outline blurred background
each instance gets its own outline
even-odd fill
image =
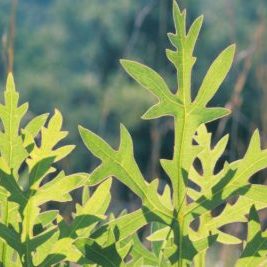
[[[151,66],[165,76],[170,86],[174,89],[175,81],[174,70],[167,61],[164,52],[166,47],[170,47],[166,33],[173,30],[171,8],[172,0],[63,0],[0,0],[0,7],[0,79],[2,89],[9,69],[14,72],[16,84],[21,95],[21,101],[30,101],[30,112],[29,117],[59,109],[65,118],[64,128],[70,132],[66,142],[76,144],[77,148],[67,159],[60,163],[68,173],[78,171],[90,171],[99,163],[85,150],[76,128],[80,124],[96,132],[114,146],[118,144],[119,124],[123,122],[133,136],[136,158],[143,173],[148,180],[161,176],[163,185],[166,179],[159,165],[159,158],[170,158],[172,154],[172,121],[167,119],[151,121],[143,121],[139,118],[156,100],[124,73],[119,63],[120,58],[134,59]],[[232,109],[232,117],[208,125],[213,132],[215,141],[227,132],[232,135],[224,157],[230,161],[241,157],[245,151],[252,132],[256,127],[260,129],[263,145],[267,145],[267,0],[201,0],[179,1],[180,6],[188,9],[188,23],[202,13],[206,17],[195,54],[198,58],[193,75],[193,96],[198,88],[209,65],[219,52],[230,43],[237,43],[237,52],[231,72],[213,101],[214,106],[226,106]],[[136,205],[135,197],[122,185],[115,184],[114,193],[117,211],[123,208],[135,209]],[[257,182],[265,183],[266,174],[262,173],[253,178]],[[220,256],[229,253],[222,250]],[[236,226],[234,231],[241,231]]]

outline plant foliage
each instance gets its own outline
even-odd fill
[[[258,266],[265,263],[267,252],[267,232],[262,232],[257,211],[267,207],[267,186],[250,183],[250,178],[259,171],[267,167],[267,149],[261,149],[259,131],[255,130],[246,153],[242,159],[232,162],[225,162],[221,170],[217,171],[217,165],[226,148],[229,136],[225,136],[214,145],[212,141],[212,134],[208,132],[206,124],[230,114],[229,109],[207,106],[223,82],[232,65],[235,49],[234,45],[227,47],[213,62],[207,72],[194,99],[191,95],[191,81],[193,67],[196,61],[194,50],[203,21],[203,16],[196,19],[188,30],[186,26],[186,12],[179,9],[178,5],[174,1],[173,12],[175,32],[168,35],[174,50],[166,50],[167,57],[176,69],[177,77],[177,89],[174,93],[159,74],[145,65],[129,60],[122,60],[121,64],[128,74],[157,98],[158,102],[143,115],[143,119],[153,119],[168,116],[173,118],[174,130],[174,145],[172,159],[161,159],[160,163],[169,178],[169,183],[165,185],[163,192],[159,194],[159,178],[147,183],[135,160],[132,138],[124,125],[120,126],[120,146],[115,149],[94,133],[80,126],[79,129],[83,142],[90,152],[102,162],[90,174],[78,173],[68,175],[57,169],[55,163],[64,158],[75,148],[71,145],[59,145],[68,133],[61,130],[62,124],[62,116],[58,110],[48,119],[48,114],[37,116],[23,126],[21,124],[28,108],[27,104],[18,105],[19,96],[15,88],[12,74],[8,76],[4,99],[4,104],[0,104],[0,117],[2,124],[0,135],[0,193],[1,211],[0,234],[0,260],[2,266],[67,266],[74,262],[84,266],[191,266],[205,266],[206,250],[216,242],[224,244],[243,244],[244,249],[235,266]],[[131,213],[123,212],[116,217],[113,213],[107,216],[107,210],[111,200],[111,190],[112,176],[123,183],[141,199],[142,207]],[[57,209],[45,209],[48,202],[67,202],[72,200],[70,192],[81,187],[83,192],[81,204],[77,204],[69,222],[62,217]],[[238,222],[246,223],[248,214],[248,232],[246,241],[224,231],[222,226]],[[151,244],[151,249],[144,246],[137,231],[149,224],[150,232],[146,238]],[[213,211],[222,204],[226,205],[217,216],[213,216]],[[91,195],[88,186],[96,188]],[[235,202],[231,204],[227,201],[234,198]]]
[[[52,165],[66,156],[75,148],[71,145],[61,146],[57,145],[68,133],[61,130],[62,122],[62,117],[59,111],[55,111],[48,121],[48,114],[44,114],[34,118],[21,128],[20,123],[28,108],[27,104],[18,106],[19,97],[16,91],[12,75],[10,74],[7,81],[4,104],[0,106],[0,115],[3,126],[3,130],[0,135],[1,141],[1,156],[0,160],[1,168],[1,178],[0,182],[1,196],[1,212],[0,235],[1,239],[0,248],[1,266],[50,266],[65,260],[72,262],[84,262],[82,255],[73,244],[74,240],[78,237],[89,236],[96,224],[104,219],[106,210],[109,206],[111,179],[106,181],[100,185],[91,197],[86,193],[87,187],[84,188],[84,194],[82,205],[77,204],[76,211],[70,224],[65,221],[57,210],[45,210],[44,205],[51,201],[64,202],[72,200],[70,192],[77,188],[84,186],[88,179],[88,174],[82,173],[67,175],[62,171],[56,170]]]
[[[160,164],[170,179],[170,185],[166,185],[162,194],[158,193],[158,186],[159,180],[155,178],[151,183],[146,182],[139,169],[134,158],[132,140],[125,127],[121,126],[121,141],[118,149],[113,149],[103,140],[92,132],[81,127],[80,132],[86,147],[103,162],[92,172],[89,184],[94,186],[112,175],[132,190],[142,201],[141,209],[116,219],[117,235],[113,242],[119,243],[133,234],[132,263],[159,266],[189,266],[194,260],[195,266],[204,266],[206,250],[216,241],[225,244],[240,244],[242,240],[222,230],[224,225],[236,222],[246,222],[246,216],[252,205],[259,210],[267,207],[266,194],[267,188],[262,185],[250,184],[250,178],[257,172],[267,167],[267,150],[261,150],[259,132],[254,132],[244,158],[231,163],[225,162],[221,170],[217,171],[215,167],[225,150],[228,140],[228,136],[223,137],[216,145],[212,145],[212,136],[207,130],[205,124],[228,115],[230,111],[224,108],[207,106],[221,85],[230,69],[233,61],[235,50],[235,45],[231,45],[221,52],[211,65],[206,74],[194,99],[191,95],[191,81],[193,67],[196,61],[194,50],[203,21],[202,15],[196,19],[188,30],[186,26],[186,12],[179,9],[175,1],[173,7],[173,13],[175,33],[167,34],[175,50],[166,49],[166,55],[177,71],[177,89],[175,93],[170,90],[165,80],[157,72],[142,64],[128,60],[121,60],[121,64],[128,74],[142,86],[158,98],[158,102],[143,115],[143,119],[154,119],[167,116],[172,116],[174,124],[174,145],[173,156],[171,160],[161,159]],[[152,232],[148,238],[152,243],[152,252],[142,249],[137,258],[136,246],[140,246],[134,233],[146,224],[159,225],[159,227],[152,227]],[[216,218],[212,215],[215,208],[227,202],[222,212]],[[234,204],[228,204],[227,200],[234,197],[238,198]],[[200,161],[202,171],[196,167],[195,161]],[[246,259],[248,254],[245,250],[241,257]],[[198,227],[193,227],[194,222],[198,222]],[[129,222],[124,224],[123,217]],[[104,244],[101,237],[99,244]],[[111,227],[108,222],[106,227]]]

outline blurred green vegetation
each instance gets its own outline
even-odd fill
[[[124,74],[119,64],[119,58],[127,58],[142,61],[168,76],[171,88],[176,89],[174,71],[168,63],[164,54],[165,48],[169,46],[166,33],[172,31],[171,10],[172,0],[79,0],[75,1],[67,0],[29,0],[25,1],[9,0],[0,0],[0,34],[2,39],[1,46],[0,80],[3,88],[8,67],[9,47],[14,46],[14,75],[23,99],[30,102],[30,110],[34,115],[60,108],[65,118],[65,128],[70,131],[68,142],[78,145],[75,152],[63,162],[66,171],[90,171],[97,163],[94,159],[89,157],[82,144],[77,129],[78,123],[88,127],[116,145],[118,141],[119,123],[124,123],[133,135],[137,160],[148,179],[161,173],[158,163],[159,156],[171,157],[172,131],[170,121],[143,121],[139,118],[154,99]],[[195,55],[200,59],[194,69],[193,90],[196,91],[209,65],[220,50],[230,43],[237,43],[237,54],[233,68],[214,102],[219,105],[228,104],[233,110],[233,116],[219,124],[215,123],[209,126],[216,132],[217,138],[225,132],[230,132],[232,137],[226,158],[235,158],[244,153],[246,144],[252,130],[257,126],[261,129],[265,145],[267,141],[267,73],[267,2],[263,0],[248,1],[244,0],[200,0],[178,1],[181,6],[188,9],[188,22],[200,14],[205,14],[205,22]]]

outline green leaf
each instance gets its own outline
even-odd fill
[[[230,45],[232,46],[227,47],[215,60],[212,64],[207,73],[201,85],[197,95],[195,101],[199,106],[206,106],[208,102],[212,99],[215,93],[216,93],[226,76],[229,71],[233,61],[235,50],[235,45]]]
[[[132,139],[130,135],[124,126],[121,126],[121,140],[119,149],[117,150],[112,149],[107,143],[95,134],[85,128],[79,127],[80,133],[87,148],[97,157],[101,159],[102,163],[91,175],[89,182],[90,184],[94,185],[111,176],[114,176],[130,188],[140,197],[144,204],[155,212],[155,214],[160,214],[163,220],[170,222],[171,215],[171,211],[161,203],[157,192],[152,185],[146,183],[134,159]]]
[[[60,160],[68,155],[74,149],[74,145],[69,145],[56,148],[55,147],[60,141],[66,137],[68,133],[65,131],[61,131],[61,127],[63,122],[62,114],[56,109],[54,115],[50,119],[47,128],[42,126],[41,131],[41,145],[38,147],[36,144],[31,152],[30,156],[27,160],[30,172],[34,166],[43,159],[50,158],[54,157],[54,162]]]
[[[147,89],[159,99],[159,103],[151,108],[143,117],[147,119],[156,118],[163,116],[176,114],[182,108],[181,103],[176,96],[171,93],[167,85],[161,76],[153,70],[146,66],[136,62],[127,60],[120,60],[121,64],[128,73],[145,88]]]
[[[43,114],[36,117],[35,117],[22,129],[22,133],[24,136],[23,144],[25,148],[29,147],[30,145],[34,143],[34,139],[40,131],[41,129],[44,125],[47,119],[48,115],[49,114]]]
[[[38,191],[35,193],[34,197],[36,205],[41,205],[49,201],[56,201],[61,202],[70,201],[71,199],[69,192],[73,191],[73,190],[78,188],[84,186],[85,184],[88,180],[88,175],[83,173],[79,173],[67,176],[66,176],[62,173],[55,178],[51,181],[40,187]],[[56,193],[60,187],[60,194]]]
[[[28,154],[23,145],[23,141],[19,133],[19,129],[21,120],[24,116],[28,108],[28,104],[24,104],[18,107],[18,102],[19,96],[16,91],[14,82],[12,74],[9,74],[6,85],[5,98],[5,104],[0,106],[0,118],[3,124],[4,132],[0,132],[0,151],[2,156],[5,160],[10,169],[13,169],[14,173],[16,174],[22,163],[24,161]]]

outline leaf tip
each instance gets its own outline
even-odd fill
[[[173,0],[173,11],[177,11],[181,14],[182,13],[180,8],[176,0]]]
[[[16,91],[15,88],[15,84],[13,74],[10,72],[9,71],[7,78],[6,87],[6,91],[12,92],[10,91],[14,92]]]
[[[54,115],[61,116],[62,116],[61,112],[56,108],[54,110]]]
[[[83,137],[88,130],[89,129],[87,129],[81,125],[78,125],[78,130],[79,132],[81,137],[83,138]]]
[[[203,14],[201,15],[196,19],[199,19],[202,23],[204,19],[204,15]]]
[[[123,131],[127,131],[126,126],[122,123],[120,123],[120,130]]]
[[[79,132],[83,131],[85,129],[82,125],[78,125],[78,128]]]
[[[132,61],[125,59],[120,59],[119,61],[122,67],[126,70],[127,69],[127,65],[132,62]]]
[[[236,44],[235,43],[230,45],[224,50],[226,51],[230,54],[233,59],[235,54],[236,48]]]

